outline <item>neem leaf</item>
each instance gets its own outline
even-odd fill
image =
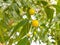
[[[17,45],[30,45],[30,41],[29,43],[28,38],[23,38],[25,39],[21,39],[18,43]]]
[[[49,8],[50,7],[46,7],[45,10],[45,11],[47,15],[47,19],[48,19],[52,20],[54,12],[54,10]]]
[[[20,27],[25,25],[28,21],[27,19],[20,21],[14,28],[10,36],[14,35],[12,34],[16,32],[19,27],[20,29]]]
[[[48,3],[46,1],[41,1],[41,2],[45,7]]]

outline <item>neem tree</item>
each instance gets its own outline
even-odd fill
[[[60,1],[58,0],[0,0],[0,43],[1,43],[0,45],[2,45],[2,44],[5,45],[12,45],[14,43],[16,45],[30,45],[32,41],[32,40],[37,41],[38,40],[40,44],[42,40],[43,43],[46,43],[46,45],[60,45]],[[55,40],[51,42],[49,39],[49,36],[53,37],[50,39]]]

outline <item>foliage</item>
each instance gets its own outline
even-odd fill
[[[60,43],[60,1],[59,0],[55,0],[56,4],[53,4],[51,0],[0,0],[0,43],[2,43],[4,45],[12,45],[13,43],[16,45],[30,45],[33,39],[34,41],[39,40],[40,40],[48,45],[60,45],[59,41]],[[55,41],[53,42],[51,42],[48,37],[51,36],[53,37],[51,39]],[[16,41],[18,43],[15,44]],[[36,20],[33,22],[31,21]]]

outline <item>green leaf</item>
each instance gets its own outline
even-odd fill
[[[55,5],[57,15],[59,12],[60,14],[60,5]]]
[[[4,36],[1,29],[0,30],[0,41],[2,42],[6,41],[4,39]]]
[[[58,0],[57,3],[57,5],[60,5],[60,0]]]
[[[0,20],[3,19],[3,16],[1,8],[0,11]]]
[[[29,43],[28,38],[23,38],[25,39],[21,39],[18,43],[17,45],[30,45],[30,41]]]
[[[29,22],[25,24],[21,30],[20,33],[19,37],[16,38],[17,41],[19,41],[22,37],[27,36],[25,35],[29,32],[31,25],[30,26]]]
[[[57,45],[60,45],[60,40],[58,40]]]
[[[28,21],[27,19],[20,21],[14,28],[10,36],[14,35],[12,34],[14,33],[18,30],[17,29],[25,25]]]
[[[41,1],[41,2],[45,7],[48,3],[46,1]]]
[[[15,3],[14,2],[12,6],[14,7],[11,8],[15,8],[14,9],[19,16],[20,14],[20,10],[19,12],[18,5]]]
[[[21,38],[29,32],[30,28],[30,26],[29,22],[25,24],[22,29],[20,33],[20,38]]]
[[[42,0],[37,0],[37,4],[40,5],[41,1]]]
[[[60,13],[60,0],[58,0],[57,5],[55,5],[56,10],[57,14]]]
[[[54,10],[49,8],[50,7],[46,7],[45,10],[45,11],[47,15],[47,19],[48,19],[52,20],[54,12]]]
[[[9,0],[4,0],[2,1],[7,2]]]
[[[11,39],[10,38],[9,43],[8,45],[12,45],[13,41],[13,39]]]

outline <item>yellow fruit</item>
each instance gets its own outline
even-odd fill
[[[29,9],[29,14],[32,15],[36,12],[35,11],[34,9]]]
[[[36,35],[36,31],[35,30],[34,35]]]
[[[33,20],[32,22],[32,26],[37,27],[38,27],[39,23],[38,20]]]

